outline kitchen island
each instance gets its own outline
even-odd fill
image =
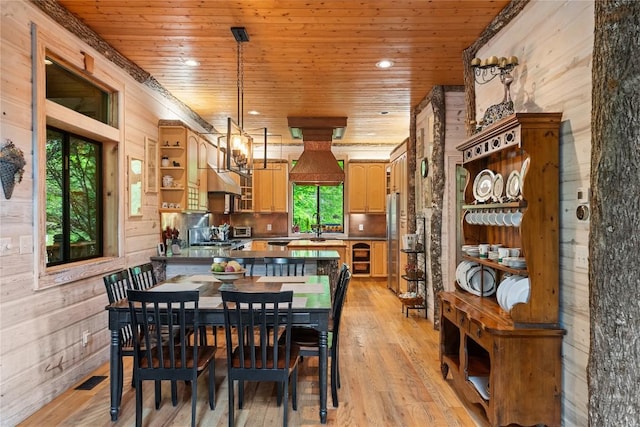
[[[266,275],[265,258],[285,257],[305,259],[305,275],[329,275],[332,287],[336,284],[341,257],[338,251],[330,249],[305,249],[268,251],[236,250],[218,246],[211,247],[207,246],[196,246],[182,249],[180,254],[169,254],[161,256],[152,256],[151,260],[154,266],[154,271],[158,280],[165,280],[180,275],[206,274],[210,272],[211,265],[214,257],[255,258],[254,275]]]
[[[287,245],[287,249],[292,250],[333,250],[337,251],[340,257],[339,263],[341,264],[345,262],[346,258],[346,250],[347,244],[344,240],[334,239],[317,240],[309,239],[299,239],[290,241]]]

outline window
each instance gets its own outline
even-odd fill
[[[69,71],[49,57],[47,57],[46,66],[46,98],[69,109],[109,125],[114,125],[115,108],[111,107],[114,98],[111,93],[103,89],[92,82],[85,79],[79,75]]]
[[[293,222],[292,227],[294,231],[298,231],[302,233],[311,233],[316,231],[317,223],[322,227],[323,233],[342,233],[344,228],[344,183],[337,186],[326,186],[304,185],[293,184]],[[344,160],[339,160],[338,162],[341,168],[344,169]]]
[[[51,127],[47,127],[46,158],[46,217],[47,267],[102,256],[102,223],[102,147],[100,143]]]

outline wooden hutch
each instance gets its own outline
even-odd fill
[[[512,424],[529,425],[542,424],[559,426],[561,421],[562,367],[562,340],[565,333],[559,324],[559,133],[561,113],[516,113],[494,124],[471,137],[457,147],[463,154],[463,163],[468,175],[463,211],[460,223],[465,244],[488,243],[520,248],[527,265],[526,270],[509,268],[491,260],[461,256],[496,271],[498,284],[507,273],[528,276],[531,282],[528,302],[514,305],[508,313],[500,307],[495,296],[476,296],[461,290],[440,293],[441,312],[440,349],[441,369],[444,377],[451,373],[453,384],[469,401],[483,406],[491,426],[500,426]],[[474,178],[486,168],[507,178],[513,170],[520,170],[527,158],[528,166],[519,201],[474,203],[473,188]],[[469,224],[464,218],[465,214],[486,210],[521,211],[523,215],[520,227]]]

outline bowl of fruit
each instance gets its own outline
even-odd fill
[[[221,289],[229,288],[233,288],[234,281],[244,277],[246,270],[236,260],[229,260],[231,261],[217,262],[213,263],[211,266],[212,275],[222,282]]]

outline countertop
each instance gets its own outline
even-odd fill
[[[303,239],[299,240],[293,240],[288,243],[287,248],[291,249],[294,248],[301,248],[308,247],[319,248],[342,247],[346,247],[346,243],[342,240],[337,240],[330,239],[322,241],[316,241],[308,239]]]
[[[189,247],[181,250],[181,254],[170,254],[163,256],[152,256],[150,260],[174,264],[200,264],[204,262],[211,263],[214,256],[226,256],[234,258],[256,258],[257,263],[262,263],[264,258],[282,257],[303,258],[309,261],[330,260],[340,259],[339,253],[335,250],[303,250],[263,251],[235,250],[226,249],[218,247]]]

